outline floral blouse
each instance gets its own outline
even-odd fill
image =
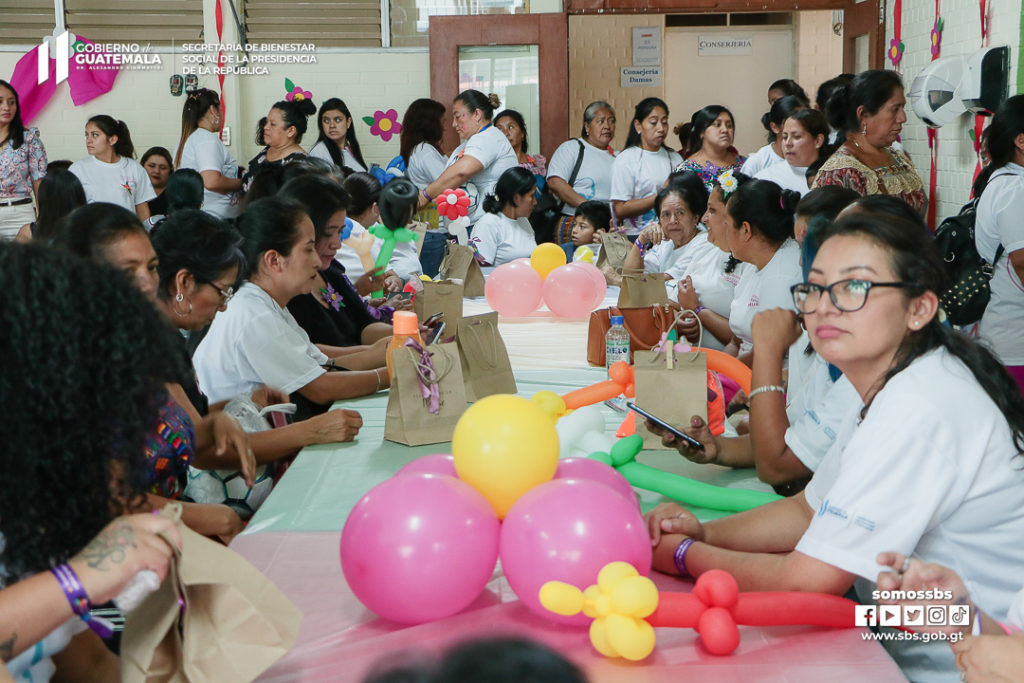
[[[876,168],[870,168],[854,156],[844,144],[823,165],[811,185],[812,189],[832,185],[842,186],[854,190],[862,196],[880,194],[897,196],[905,201],[923,216],[927,209],[927,200],[922,179],[918,175],[912,162],[906,153],[892,148],[886,148],[893,160],[892,164]]]
[[[20,199],[32,197],[32,183],[41,179],[46,175],[47,157],[37,128],[29,127],[24,130],[24,141],[18,149],[14,149],[10,138],[0,145],[0,199]]]
[[[728,170],[739,172],[747,159],[745,156],[737,154],[734,164],[720,167],[709,161],[702,165],[690,159],[686,159],[674,169],[674,172],[685,171],[691,171],[700,176],[709,192],[711,191],[714,182],[717,177]]]

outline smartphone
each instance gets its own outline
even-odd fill
[[[446,327],[446,323],[442,321],[431,329],[427,336],[426,345],[431,345],[437,343],[440,339],[441,335],[444,331]]]
[[[688,444],[692,449],[703,451],[705,446],[699,441],[693,438],[659,418],[640,408],[632,402],[626,402],[626,407],[650,421],[665,429]]]
[[[422,324],[427,327],[430,327],[436,324],[443,316],[443,312],[438,312],[425,319]]]

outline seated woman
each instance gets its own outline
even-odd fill
[[[239,233],[226,222],[202,211],[184,210],[162,221],[151,235],[152,245],[159,259],[159,282],[156,295],[157,307],[171,325],[187,332],[201,330],[209,326],[217,314],[225,310],[241,279],[244,263]],[[338,410],[270,430],[248,434],[256,462],[265,463],[295,454],[306,445],[353,440],[361,425],[360,415],[354,411]],[[223,409],[226,400],[211,405],[197,384],[194,373],[189,372],[183,380],[183,389],[189,400],[187,407],[194,421]],[[251,393],[252,400],[260,407],[289,400],[281,391],[260,387]]]
[[[174,171],[174,167],[170,152],[165,147],[155,146],[147,150],[140,159],[140,163],[147,173],[157,196],[147,202],[150,212],[150,216],[166,215],[167,207],[165,191],[170,174]]]
[[[168,216],[183,210],[198,210],[202,208],[206,193],[201,174],[189,168],[183,168],[172,173],[166,184],[166,188],[163,195],[166,213],[162,214],[155,214],[145,221],[144,225],[150,230]]]
[[[1001,620],[1020,583],[1019,567],[1024,566],[1024,545],[1014,541],[1024,536],[1024,471],[1017,460],[1024,446],[1024,401],[1010,377],[990,352],[938,322],[938,296],[945,279],[942,261],[928,236],[895,220],[856,215],[841,219],[826,230],[809,279],[793,288],[794,304],[804,317],[813,347],[825,360],[836,365],[855,387],[866,408],[848,418],[804,493],[703,525],[675,504],[660,506],[647,518],[655,549],[655,567],[662,571],[697,576],[714,567],[732,572],[742,590],[806,590],[842,595],[855,584],[861,601],[870,601],[879,553],[890,549],[931,562],[955,566],[977,588],[977,607]],[[884,640],[910,680],[955,680],[953,657],[944,643]]]
[[[547,159],[540,154],[531,155],[527,153],[528,145],[528,139],[525,120],[517,110],[505,109],[494,120],[494,126],[503,132],[516,154],[519,166],[532,172],[537,179],[538,191],[542,190],[546,181],[547,169]]]
[[[611,229],[611,212],[609,204],[604,201],[589,200],[583,202],[575,207],[575,215],[572,222],[571,240],[561,245],[567,256],[567,262],[571,262],[574,258],[577,248],[590,245],[595,253],[594,261],[596,262],[596,252],[601,242],[601,237]]]
[[[65,170],[47,174],[40,183],[38,191],[39,201],[39,212],[35,222],[22,226],[14,241],[25,242],[36,240],[43,244],[49,243],[56,233],[59,222],[67,215],[77,208],[87,203],[85,192],[77,176],[69,171]]]
[[[320,260],[320,272],[314,280],[312,292],[295,297],[288,304],[288,309],[313,343],[364,350],[369,345],[392,336],[392,325],[377,321],[346,275],[345,268],[335,258],[341,244],[341,234],[345,228],[348,197],[343,188],[327,177],[309,175],[292,180],[279,191],[279,198],[296,201],[308,212],[316,233],[316,250]],[[385,362],[382,354],[379,362]]]
[[[150,506],[161,507],[169,500],[180,499],[186,484],[189,464],[201,469],[241,468],[249,483],[255,470],[254,456],[246,435],[234,419],[222,412],[200,419],[183,388],[192,374],[187,371],[178,375],[178,381],[167,383],[157,425],[148,437],[146,451],[151,469],[147,480]],[[93,203],[72,212],[62,224],[54,245],[98,265],[109,265],[126,274],[141,292],[155,302],[158,282],[157,258],[147,234],[136,216],[122,207],[104,203]],[[183,503],[182,521],[195,531],[227,542],[242,529],[241,519],[229,506]],[[165,323],[161,328],[177,342],[176,332]],[[176,351],[183,358],[187,357],[179,342]]]
[[[97,680],[120,680],[118,660],[74,612],[83,606],[71,603],[52,572],[70,570],[84,588],[85,609],[110,601],[140,570],[152,570],[163,580],[175,545],[182,542],[172,521],[149,514],[115,517],[145,510],[143,482],[149,472],[144,443],[156,424],[163,387],[186,368],[178,359],[173,339],[150,302],[111,269],[97,267],[58,250],[0,242],[0,327],[5,331],[0,343],[4,360],[0,367],[0,384],[18,400],[5,401],[5,419],[0,422],[0,479],[5,483],[0,507],[0,674],[5,680],[46,681],[54,674],[82,676],[81,661],[89,662],[89,674]]]
[[[418,276],[422,270],[414,242],[398,242],[384,273],[378,273],[373,266],[384,241],[368,233],[368,229],[380,222],[380,212],[378,202],[383,188],[379,180],[371,174],[359,172],[347,176],[341,186],[349,196],[348,223],[352,224],[349,235],[337,255],[349,276],[356,284],[357,290],[363,297],[378,289],[390,293],[400,291],[405,281]]]
[[[755,175],[755,179],[772,181],[785,189],[794,190],[804,197],[810,190],[808,180],[808,169],[817,162],[824,161],[822,153],[829,131],[828,125],[823,115],[812,109],[802,109],[785,119],[782,126],[781,140],[785,157],[785,162],[764,168]]]
[[[794,113],[808,106],[807,102],[795,96],[783,96],[770,104],[770,111],[763,116],[762,122],[768,130],[767,144],[759,149],[748,157],[740,170],[744,174],[753,177],[762,170],[785,161],[783,145],[783,126],[786,119]]]
[[[255,203],[240,216],[238,224],[248,269],[247,279],[225,312],[215,318],[208,333],[196,350],[194,361],[200,384],[213,402],[254,391],[261,385],[276,387],[298,400],[305,413],[322,413],[336,400],[371,394],[389,386],[389,374],[365,358],[350,357],[346,349],[313,345],[286,307],[293,297],[310,292],[319,273],[320,259],[316,251],[314,226],[308,215],[297,202],[268,197]]]
[[[535,235],[527,219],[536,204],[535,190],[536,184],[534,175],[525,169],[517,166],[504,171],[496,183],[493,194],[487,195],[483,202],[484,215],[474,226],[470,242],[475,245],[478,255],[486,265],[497,266],[519,258],[529,258],[536,246]]]
[[[734,118],[728,109],[720,105],[707,105],[693,114],[689,123],[683,125],[679,132],[680,139],[687,139],[688,143],[684,152],[684,160],[673,170],[680,171],[692,171],[700,175],[709,191],[715,179],[727,170],[740,171],[746,161],[745,157],[738,153],[733,145],[735,133]]]

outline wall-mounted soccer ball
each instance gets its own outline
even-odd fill
[[[230,506],[246,522],[268,497],[273,486],[274,463],[257,466],[255,483],[251,488],[246,486],[242,473],[238,470],[202,470],[189,467],[188,480],[184,496],[198,503],[224,504]]]

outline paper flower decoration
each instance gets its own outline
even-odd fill
[[[467,193],[461,188],[447,189],[437,198],[438,213],[451,221],[463,216],[467,216],[470,204],[471,203]]]
[[[732,169],[729,169],[718,176],[718,185],[722,188],[723,194],[726,198],[732,192],[736,190],[738,186],[738,180],[734,177]]]
[[[390,141],[392,136],[400,133],[402,128],[398,120],[397,110],[390,109],[385,112],[379,110],[375,111],[373,116],[364,116],[362,120],[368,125],[371,126],[370,133],[381,138],[385,142]]]
[[[326,304],[336,311],[340,311],[340,308],[345,306],[344,302],[341,297],[340,293],[336,291],[330,283],[328,283],[326,288],[320,288],[321,297]]]
[[[285,87],[287,91],[286,98],[287,101],[301,101],[312,98],[312,93],[308,91],[303,90],[300,86],[296,86],[291,80],[286,78],[285,81]]]
[[[943,21],[941,17],[937,17],[930,35],[931,45],[931,51],[932,59],[938,58],[940,51],[941,35],[943,28]]]
[[[894,38],[890,41],[889,52],[889,58],[893,66],[897,66],[901,60],[904,50],[904,44],[898,39]]]

